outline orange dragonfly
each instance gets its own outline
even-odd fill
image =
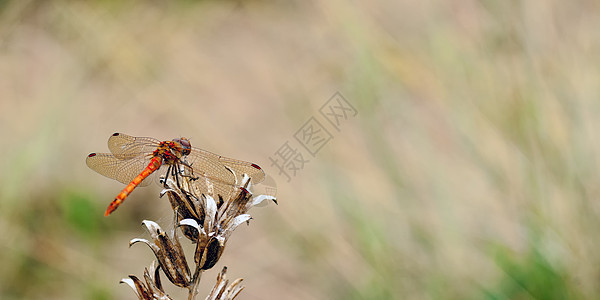
[[[86,163],[91,169],[107,177],[118,181],[127,185],[108,206],[104,216],[107,216],[115,210],[137,186],[144,186],[149,184],[151,179],[147,177],[156,172],[165,176],[164,181],[169,175],[178,180],[179,176],[191,176],[181,174],[183,167],[197,180],[202,191],[206,193],[209,189],[208,184],[210,183],[214,193],[227,198],[240,184],[245,173],[251,178],[253,183],[260,183],[265,177],[263,170],[256,164],[224,157],[204,150],[192,147],[189,140],[185,138],[177,138],[170,141],[162,141],[147,137],[134,137],[120,133],[115,133],[108,139],[108,146],[111,153],[92,153],[87,156]],[[160,167],[167,164],[168,168]]]

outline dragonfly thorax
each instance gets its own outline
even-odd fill
[[[154,150],[153,155],[155,157],[161,157],[164,164],[174,164],[178,163],[183,156],[190,154],[191,150],[191,146],[190,141],[184,138],[176,139],[172,141],[160,142],[156,150]]]
[[[180,148],[183,155],[187,155],[190,154],[191,150],[191,145],[190,141],[186,138],[182,137],[183,138],[179,138],[173,139],[173,142],[177,144]]]

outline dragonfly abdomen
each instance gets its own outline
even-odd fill
[[[104,215],[107,216],[117,209],[118,207],[128,196],[141,182],[151,174],[160,168],[162,164],[162,159],[159,155],[151,159],[147,167],[126,186],[116,197],[109,205]]]

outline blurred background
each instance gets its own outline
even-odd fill
[[[352,1],[30,1],[0,1],[0,244],[0,299],[135,299],[133,292],[118,280],[132,273],[140,276],[154,256],[143,244],[128,248],[129,239],[147,236],[140,224],[145,218],[167,225],[172,219],[167,199],[158,199],[159,186],[137,189],[115,214],[103,218],[104,209],[124,185],[93,172],[84,163],[88,152],[108,152],[106,141],[114,131],[166,140],[181,136],[189,137],[193,146],[261,165],[277,183],[279,204],[251,209],[254,220],[234,232],[218,265],[204,274],[199,300],[207,294],[222,266],[228,266],[228,278],[245,278],[242,299],[594,299],[600,292],[600,213],[599,138],[596,130],[600,124],[600,4],[596,1],[373,1],[365,4]],[[294,136],[313,117],[331,134],[314,157]],[[319,112],[338,91],[356,111],[335,127]],[[271,161],[285,144],[308,161],[287,177]],[[182,300],[187,295],[165,282],[169,295]]]

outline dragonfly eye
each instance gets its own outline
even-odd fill
[[[178,143],[183,147],[182,152],[185,156],[186,155],[190,154],[191,150],[191,144],[189,140],[185,138],[181,137],[183,138],[177,138],[173,140],[174,142]]]

